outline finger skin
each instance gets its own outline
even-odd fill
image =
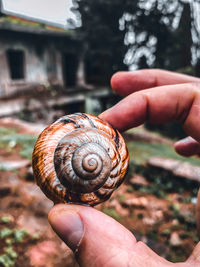
[[[196,140],[191,137],[187,137],[175,143],[174,147],[177,153],[178,153],[183,156],[187,157],[195,155],[200,155],[200,143],[196,141]]]
[[[114,91],[120,95],[122,96],[126,96],[134,92],[145,89],[166,85],[171,85],[187,83],[196,83],[200,82],[200,79],[192,76],[181,74],[163,70],[157,69],[143,69],[145,70],[140,70],[132,72],[118,72],[112,76],[111,81],[111,85]]]
[[[123,131],[140,125],[147,121],[153,123],[162,123],[178,121],[182,124],[185,131],[191,136],[198,141],[200,141],[200,83],[189,84],[182,84],[165,86],[144,90],[131,94],[111,108],[100,114],[100,118],[110,123],[113,127]]]
[[[84,226],[84,234],[76,250],[75,256],[81,267],[108,267],[124,267],[128,266],[135,267],[144,267],[148,266],[155,267],[166,267],[175,265],[162,258],[155,253],[142,242],[136,242],[136,240],[132,233],[112,218],[94,209],[94,208],[75,205],[58,204],[49,212],[49,221],[55,231],[60,226],[55,224],[64,212],[63,222],[60,222],[63,233],[58,234],[64,241],[67,240],[65,234],[70,232],[65,230],[65,226],[67,229],[70,222],[68,219],[68,211],[70,215],[73,212],[78,213]],[[189,267],[189,265],[181,263],[180,267]]]
[[[126,96],[132,93],[145,89],[152,88],[154,87],[154,91],[158,87],[167,85],[171,86],[171,85],[187,83],[195,83],[199,88],[198,83],[199,85],[200,79],[198,78],[187,75],[172,72],[158,69],[143,69],[145,70],[140,70],[132,72],[119,72],[113,75],[111,82],[112,87],[117,93],[121,95]],[[175,148],[176,152],[183,156],[187,156],[198,155],[200,154],[200,144],[191,138],[192,139],[185,139],[179,142],[175,143]],[[101,115],[104,120],[104,113],[103,116]]]
[[[187,267],[191,266],[195,267],[200,266],[200,244],[198,244],[188,261],[184,263],[173,264],[163,259],[157,255],[142,242],[137,242],[132,234],[121,225],[111,218],[100,212],[92,208],[74,205],[65,205],[61,204],[55,206],[51,211],[49,215],[49,220],[53,228],[66,243],[70,242],[69,237],[73,236],[69,230],[70,221],[67,219],[73,217],[75,212],[84,226],[83,236],[75,249],[76,253],[76,257],[80,265],[84,267],[89,266],[93,267],[108,266],[113,267],[118,266],[122,266],[142,267],[146,266],[155,267],[159,266],[162,267],[172,266]],[[101,118],[106,120],[120,130],[128,129],[148,121],[157,123],[173,121],[176,120],[181,122],[188,133],[199,141],[200,139],[199,135],[200,131],[199,124],[200,106],[199,85],[195,84],[176,85],[162,86],[157,88],[141,91],[131,95],[109,110],[100,115]],[[150,84],[154,82],[154,87],[159,84],[158,80],[149,80],[149,85],[143,83],[143,86],[131,89],[133,93],[139,89],[145,89],[151,87]],[[59,221],[63,213],[63,220]],[[58,221],[62,226],[58,226]],[[67,216],[68,211],[71,215]],[[62,231],[58,230],[59,227]]]

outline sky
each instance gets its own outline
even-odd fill
[[[15,12],[15,13],[35,18],[44,20],[64,26],[66,25],[66,20],[71,17],[73,17],[73,15],[70,9],[72,5],[72,0],[2,0],[3,2],[4,9],[8,11]]]

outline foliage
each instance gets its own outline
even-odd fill
[[[15,261],[18,256],[18,254],[14,251],[12,247],[9,247],[5,249],[5,253],[1,255],[0,256],[0,264],[5,267],[11,267],[15,265]]]
[[[0,229],[0,242],[1,246],[0,247],[1,251],[0,258],[0,266],[7,267],[11,267],[16,265],[16,261],[18,257],[18,253],[21,249],[21,248],[25,246],[26,242],[31,240],[33,242],[37,241],[40,237],[38,233],[36,233],[32,235],[30,235],[28,231],[23,229],[17,229],[12,227],[13,223],[9,216],[2,216],[0,219],[1,228]]]
[[[10,222],[10,217],[8,216],[3,216],[2,218],[1,216],[0,222],[5,224]]]
[[[13,243],[18,243],[23,241],[26,236],[28,236],[28,232],[26,230],[20,229],[16,229],[4,228],[0,230],[0,239],[4,239],[8,237],[12,237],[13,241]]]
[[[17,252],[13,249],[13,244],[20,243],[29,235],[27,231],[26,230],[18,229],[17,229],[4,228],[0,230],[0,236],[1,242],[5,242],[4,252],[1,256],[0,254],[0,265],[4,266],[5,267],[10,267],[15,266],[15,262],[18,256]],[[2,216],[1,220],[1,222],[3,218]]]
[[[138,60],[138,64],[139,68],[143,68],[147,66],[151,66],[157,68],[161,68],[174,70],[191,65],[191,48],[192,44],[191,31],[191,24],[190,5],[179,0],[173,1],[169,0],[165,1],[155,0],[157,1],[138,1],[138,13],[134,16],[130,13],[130,19],[125,21],[126,28],[134,35],[134,40],[128,44],[132,55],[129,60],[129,63],[133,63],[133,60]],[[182,37],[184,33],[185,38]],[[136,55],[140,54],[140,56]]]
[[[146,68],[150,67],[174,70],[191,67],[191,61],[198,58],[199,44],[198,40],[199,32],[197,20],[197,16],[195,16],[195,3],[187,1],[177,0],[168,0],[164,1],[158,0],[138,0],[134,1],[128,0],[118,0],[114,1],[108,0],[99,0],[95,1],[85,0],[74,0],[74,11],[77,15],[79,21],[78,36],[80,36],[85,44],[84,52],[87,63],[86,70],[94,76],[97,74],[102,74],[102,78],[106,76],[107,82],[112,73],[118,70],[126,69],[123,60],[128,65],[134,65],[138,68]],[[195,54],[192,59],[191,51]],[[192,34],[197,37],[192,39]]]
[[[6,148],[6,150],[11,152],[18,144],[20,147],[20,154],[21,156],[30,160],[31,161],[33,148],[36,140],[36,136],[22,134],[18,134],[15,130],[11,129],[4,128],[0,128],[0,147],[2,148]]]
[[[11,229],[7,228],[2,228],[4,229],[0,230],[0,239],[2,239],[9,236],[13,233]]]
[[[77,8],[81,14],[82,26],[78,30],[78,34],[82,39],[85,45],[83,51],[86,64],[86,71],[88,79],[88,82],[93,82],[95,81],[102,84],[107,84],[112,74],[118,70],[127,68],[123,62],[123,58],[126,51],[124,44],[125,31],[119,28],[119,21],[123,14],[122,4],[122,0],[110,1],[105,0],[97,1],[82,0],[80,1],[73,1],[78,3]],[[101,79],[97,81],[98,77]]]

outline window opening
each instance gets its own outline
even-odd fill
[[[10,74],[11,79],[15,80],[18,79],[24,79],[24,51],[20,50],[14,50],[11,49],[7,50],[7,56],[9,68]]]

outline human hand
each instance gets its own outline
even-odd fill
[[[200,153],[200,88],[200,79],[195,77],[161,70],[151,69],[153,70],[143,70],[132,72],[121,72],[117,73],[112,77],[111,82],[112,87],[118,94],[126,97],[116,105],[110,109],[102,113],[99,117],[107,121],[114,127],[122,131],[142,124],[147,121],[155,124],[158,123],[164,123],[176,121],[180,122],[182,124],[183,128],[190,137],[184,139],[176,143],[175,144],[175,150],[180,154],[184,156],[190,156]]]
[[[158,70],[143,70],[134,72],[123,72],[115,74],[111,81],[111,85],[116,92],[126,97],[115,106],[101,114],[100,117],[108,122],[114,127],[120,130],[128,129],[139,125],[147,121],[155,123],[178,121],[182,124],[184,129],[191,137],[175,144],[175,148],[178,153],[187,156],[200,153],[200,83],[200,79],[184,75]],[[75,205],[58,204],[49,212],[49,221],[52,227],[60,237],[75,253],[78,263],[82,266],[99,267],[103,266],[118,267],[128,266],[137,267],[143,267],[147,266],[158,267],[176,266],[185,267],[195,267],[200,266],[200,241],[197,245],[192,254],[186,262],[173,264],[160,257],[149,248],[143,242],[137,242],[134,236],[125,228],[113,219],[102,213],[90,207]]]

